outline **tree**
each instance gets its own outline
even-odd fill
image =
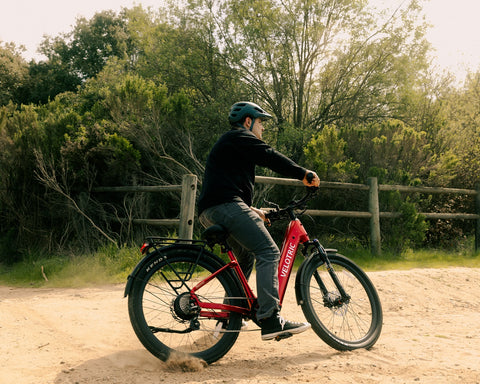
[[[12,103],[0,108],[0,234],[5,235],[12,242],[9,246],[17,251],[0,252],[7,262],[15,261],[20,251],[36,246],[39,236],[32,236],[31,228],[39,228],[41,233],[45,235],[42,224],[42,219],[37,207],[41,205],[43,188],[34,179],[35,158],[32,150],[42,144],[44,136],[37,112],[33,106],[23,106],[19,108]],[[30,237],[30,241],[24,242],[20,241]],[[18,247],[11,246],[18,243]]]
[[[24,104],[44,104],[55,98],[55,96],[63,92],[75,92],[81,83],[80,79],[69,71],[63,64],[53,59],[54,60],[36,62],[32,60],[28,66],[28,76],[23,85],[19,87],[17,102]]]
[[[247,96],[266,103],[275,115],[278,125],[277,146],[285,143],[283,135],[292,126],[304,133],[302,141],[288,144],[288,152],[295,158],[299,158],[305,143],[314,132],[331,123],[361,122],[389,117],[401,118],[399,114],[404,96],[417,85],[416,76],[426,65],[425,55],[429,47],[424,38],[424,25],[418,22],[417,17],[420,10],[416,1],[412,1],[406,8],[395,11],[385,22],[363,1],[355,0],[290,0],[286,1],[268,0],[250,0],[217,3],[210,1],[189,1],[190,20],[214,18],[216,28],[214,32],[218,48],[226,62],[249,87]]]
[[[448,137],[448,141],[452,144],[453,150],[459,159],[456,176],[454,181],[455,185],[460,185],[464,187],[473,188],[480,183],[480,72],[475,72],[468,75],[463,88],[457,90],[451,93],[447,101],[448,124],[445,127],[442,134]]]
[[[287,1],[263,0],[251,0],[242,2],[228,1],[225,5],[225,11],[227,15],[220,25],[221,46],[225,46],[224,57],[250,87],[250,92],[258,98],[266,101],[278,120],[280,133],[285,122],[289,121],[301,131],[308,125],[310,102],[318,73],[328,60],[336,37],[341,31],[363,7],[360,1],[333,1],[291,0]]]
[[[109,59],[113,57],[124,58],[129,58],[132,52],[132,48],[127,30],[127,23],[122,14],[121,16],[112,11],[103,11],[95,14],[91,20],[82,17],[77,19],[74,29],[69,33],[63,34],[53,39],[48,37],[43,41],[40,48],[40,52],[47,56],[49,61],[59,62],[63,66],[70,69],[71,73],[75,75],[81,80],[93,77],[101,71]]]
[[[217,136],[228,126],[227,115],[230,107],[246,87],[226,63],[218,48],[218,41],[215,34],[215,21],[211,14],[203,16],[198,15],[199,8],[189,9],[179,8],[177,3],[157,15],[137,7],[127,11],[128,29],[137,50],[135,65],[135,73],[146,79],[165,85],[169,94],[188,94],[193,119],[189,129],[194,138],[194,149],[199,159],[204,159]],[[188,15],[191,10],[196,16]]]
[[[147,80],[133,74],[126,74],[116,78],[114,84],[103,84],[103,91],[104,98],[103,105],[108,111],[110,118],[117,126],[117,131],[124,137],[131,141],[143,155],[141,160],[144,177],[159,184],[178,184],[184,173],[203,174],[203,166],[196,156],[196,147],[193,132],[193,109],[188,95],[181,91],[169,95],[167,87],[163,84],[158,84],[151,80]]]
[[[326,124],[336,122],[343,123],[361,123],[371,121],[378,121],[388,118],[405,119],[405,104],[410,101],[410,94],[418,89],[424,83],[422,73],[427,67],[426,55],[430,47],[425,38],[425,25],[418,21],[420,8],[417,1],[412,1],[405,9],[398,8],[386,21],[380,21],[371,14],[355,20],[354,26],[348,28],[349,40],[335,50],[335,58],[327,63],[320,75],[319,97],[312,102],[312,122],[319,130]]]
[[[10,101],[17,102],[18,96],[18,92],[26,80],[28,75],[28,65],[21,55],[24,49],[23,47],[18,47],[13,43],[4,43],[0,40],[0,106],[7,105]]]

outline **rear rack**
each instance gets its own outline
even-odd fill
[[[150,248],[158,249],[169,245],[180,244],[201,245],[203,246],[207,243],[203,240],[185,239],[164,237],[150,236],[146,238],[141,247],[141,251],[144,255]]]

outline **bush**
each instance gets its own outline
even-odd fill
[[[399,192],[388,192],[387,204],[391,211],[400,213],[400,216],[389,220],[387,219],[382,220],[382,226],[383,242],[385,247],[396,253],[400,253],[408,249],[421,246],[425,238],[428,227],[424,217],[418,213],[415,205],[409,198],[403,199]]]

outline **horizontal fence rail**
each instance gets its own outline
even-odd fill
[[[165,192],[169,191],[178,192],[182,191],[182,185],[170,185],[166,186],[128,186],[106,187],[98,187],[93,190],[96,192],[125,192],[123,193],[132,192]]]

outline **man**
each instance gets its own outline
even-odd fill
[[[266,214],[261,210],[251,207],[252,203],[256,165],[266,167],[284,176],[301,180],[307,186],[318,186],[320,181],[316,173],[303,168],[262,141],[263,121],[273,117],[256,104],[249,102],[238,102],[231,107],[229,118],[231,130],[222,135],[213,147],[208,157],[198,206],[200,222],[206,227],[215,224],[222,224],[229,232],[228,244],[232,247],[247,280],[252,272],[254,260],[256,264],[257,295],[258,301],[257,319],[261,327],[262,340],[269,340],[290,334],[300,333],[310,328],[310,324],[286,321],[279,314],[280,309],[278,294],[278,267],[280,252],[264,224]],[[313,174],[313,180],[308,182],[306,176],[309,172]]]

